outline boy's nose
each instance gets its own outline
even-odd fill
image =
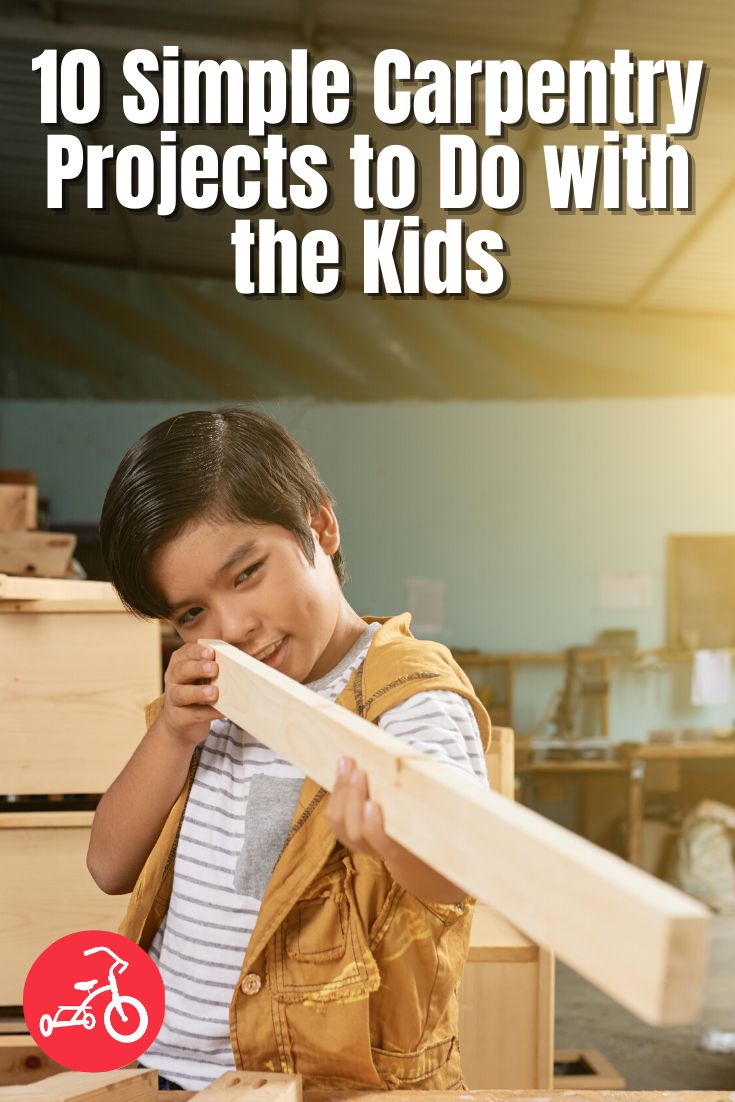
[[[255,623],[249,617],[246,621],[242,616],[220,615],[218,624],[219,632],[218,637],[223,641],[239,648],[245,648],[248,639],[254,638]]]

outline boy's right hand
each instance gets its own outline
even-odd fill
[[[205,683],[218,676],[218,667],[213,649],[194,643],[188,643],[173,652],[164,678],[165,690],[164,706],[160,719],[168,732],[185,745],[193,747],[207,738],[211,721],[222,717],[211,705],[217,700],[218,690],[215,686]]]

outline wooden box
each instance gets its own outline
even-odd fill
[[[489,906],[479,903],[476,910],[471,934],[470,949],[460,988],[460,1040],[462,1068],[470,1089],[550,1089],[553,1077],[554,955],[532,942]],[[514,733],[512,729],[493,727],[491,744],[485,757],[492,788],[510,799],[514,798]]]
[[[553,1085],[554,956],[528,939],[490,907],[479,903],[474,919],[468,960],[460,987],[460,1041],[463,1072],[470,1089],[549,1089]]]
[[[3,889],[0,893],[0,1005],[18,1006],[22,1004],[22,993],[26,975],[35,958],[53,941],[68,933],[86,929],[116,930],[121,921],[127,901],[127,896],[107,896],[97,888],[86,867],[86,856],[93,813],[68,811],[0,812],[0,867],[2,871]]]
[[[10,794],[103,793],[133,753],[145,730],[143,706],[161,692],[160,626],[139,620],[126,611],[107,583],[0,577],[0,652],[4,657],[0,670],[0,759],[3,765],[0,792]]]

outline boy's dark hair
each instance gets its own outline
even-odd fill
[[[325,502],[334,503],[309,456],[280,424],[262,411],[238,406],[212,411],[194,411],[180,414],[150,429],[130,448],[119,465],[107,492],[100,519],[100,538],[103,556],[112,582],[125,606],[140,616],[166,619],[171,611],[149,580],[152,557],[191,523],[204,518],[279,525],[296,535],[309,562],[314,563],[313,534],[307,519]],[[331,557],[340,584],[345,582],[346,572],[340,548]]]

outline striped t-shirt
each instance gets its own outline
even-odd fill
[[[184,814],[175,859],[172,892],[168,910],[148,952],[161,971],[167,995],[162,1031],[140,1061],[187,1090],[200,1090],[235,1065],[229,1035],[229,1007],[268,880],[286,838],[305,775],[226,719],[214,721],[205,742]],[[487,777],[479,731],[470,703],[459,694],[443,691],[420,692],[380,717],[379,727],[440,761],[486,783]],[[368,627],[335,669],[308,687],[334,701],[364,658],[378,623]]]

